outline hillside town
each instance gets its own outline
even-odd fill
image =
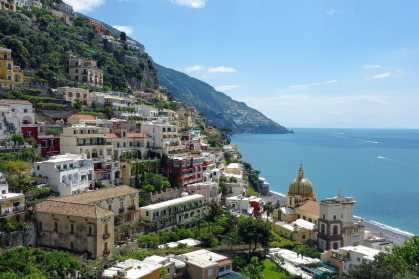
[[[274,265],[277,272],[303,278],[334,278],[374,259],[379,254],[386,253],[412,239],[414,235],[354,215],[355,198],[333,193],[327,199],[318,199],[314,185],[308,177],[310,170],[296,165],[296,174],[285,194],[271,191],[269,182],[241,158],[238,148],[230,142],[229,135],[208,123],[196,109],[173,100],[165,87],[135,89],[125,92],[105,89],[106,76],[97,61],[72,54],[68,56],[68,74],[73,85],[52,87],[42,85],[43,92],[38,98],[52,98],[54,103],[66,108],[61,111],[44,107],[26,94],[13,94],[38,88],[30,72],[26,72],[14,61],[12,48],[0,47],[1,120],[0,125],[0,245],[4,251],[24,246],[50,251],[64,251],[84,261],[98,261],[102,263],[95,271],[96,278],[140,279],[144,278],[264,278],[248,275],[254,256]],[[100,22],[90,19],[86,23],[106,42],[116,49],[126,44],[137,51],[144,51],[141,46],[114,36]],[[43,9],[41,1],[0,0],[0,10],[16,13],[24,9]],[[70,26],[75,21],[72,6],[62,3],[51,8],[51,13]],[[67,274],[66,278],[81,278],[79,274]],[[242,263],[249,256],[250,264]]]

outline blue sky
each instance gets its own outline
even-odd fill
[[[392,128],[419,128],[419,32],[418,1],[362,0],[305,0],[84,0],[66,0],[82,12],[125,30],[134,38],[143,43],[156,62],[184,72],[207,82],[234,98],[245,102],[280,123],[290,127]]]

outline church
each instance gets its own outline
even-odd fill
[[[285,207],[282,207],[275,212],[274,218],[282,222],[286,223],[290,223],[295,221],[298,219],[302,219],[308,221],[312,223],[316,223],[319,217],[320,212],[319,205],[317,201],[316,196],[312,182],[304,176],[304,168],[302,164],[299,169],[298,173],[294,180],[289,184],[289,188],[287,196],[287,202]]]

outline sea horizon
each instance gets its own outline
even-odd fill
[[[354,214],[415,234],[419,234],[419,197],[419,179],[415,174],[419,165],[419,129],[361,128],[292,128],[295,134],[241,134],[232,136],[232,143],[237,145],[244,158],[270,182],[272,191],[287,193],[288,185],[295,176],[299,165],[303,163],[306,175],[313,183],[319,200],[334,196],[338,193],[354,197],[357,202],[354,209]],[[400,203],[400,199],[406,202]]]

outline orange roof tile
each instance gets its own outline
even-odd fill
[[[297,208],[297,210],[301,212],[314,214],[319,216],[320,212],[319,204],[315,201],[310,200],[304,203],[304,204]]]
[[[147,135],[143,133],[128,133],[127,136],[129,138],[148,138],[148,135]]]

